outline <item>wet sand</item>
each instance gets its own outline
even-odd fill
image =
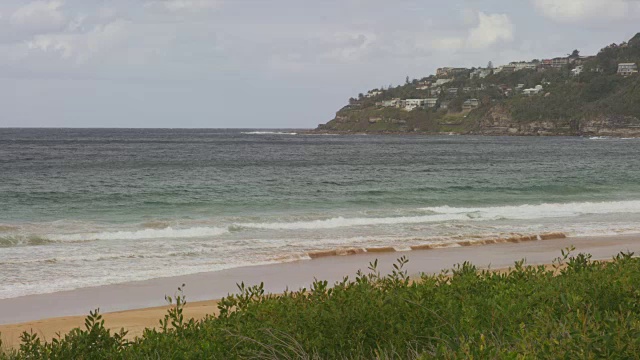
[[[166,312],[165,295],[174,295],[179,285],[186,284],[185,293],[189,302],[185,316],[201,318],[216,311],[216,302],[209,299],[220,299],[228,294],[237,292],[236,284],[241,282],[252,285],[264,282],[266,292],[279,293],[287,289],[295,290],[308,286],[316,278],[335,282],[347,275],[352,278],[359,269],[366,271],[369,263],[377,259],[381,273],[389,273],[395,260],[404,255],[410,260],[406,268],[410,274],[427,273],[438,273],[466,260],[482,268],[501,269],[511,267],[514,262],[523,259],[530,265],[547,264],[560,255],[561,249],[574,245],[577,252],[591,253],[594,259],[609,259],[622,251],[640,252],[640,234],[630,235],[570,238],[518,243],[509,243],[398,252],[365,253],[346,256],[333,256],[289,263],[239,268],[221,271],[80,289],[70,291],[0,300],[0,332],[5,345],[16,346],[22,331],[32,330],[47,340],[51,340],[57,332],[64,334],[74,327],[83,326],[84,317],[93,309],[100,308],[105,315],[105,325],[112,329],[126,328],[132,336],[139,335],[145,327],[155,327]]]

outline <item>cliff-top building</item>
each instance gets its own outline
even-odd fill
[[[620,75],[625,76],[629,76],[638,73],[638,68],[636,63],[621,63],[618,65],[618,69],[617,73]]]
[[[465,68],[443,67],[445,68],[438,68],[436,71],[436,76],[440,78],[441,77],[447,77],[462,73],[469,71],[469,69]]]

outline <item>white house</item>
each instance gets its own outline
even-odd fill
[[[463,110],[469,111],[470,110],[477,108],[480,104],[480,103],[478,99],[467,99],[463,104]]]
[[[425,99],[425,106],[428,108],[433,108],[437,107],[438,102],[438,98],[429,98]]]
[[[497,74],[503,72],[512,72],[516,71],[516,67],[513,65],[503,65],[493,70],[494,74]]]
[[[632,74],[638,73],[638,68],[636,63],[621,63],[618,65],[618,69],[617,73],[620,75],[625,76],[634,75]]]
[[[578,65],[580,66],[577,66],[573,69],[571,70],[572,76],[576,76],[580,75],[583,71],[584,70],[584,66],[582,65]]]
[[[518,71],[526,69],[530,69],[534,70],[537,68],[537,64],[536,63],[528,62],[511,62],[510,65],[513,66],[514,66],[514,71]]]
[[[397,98],[390,100],[382,101],[381,104],[384,107],[400,107],[401,103],[401,100],[398,98]]]
[[[452,81],[454,80],[452,79],[439,79],[435,82],[435,86],[440,86]]]
[[[407,100],[403,100],[404,106],[404,110],[409,111],[411,111],[415,109],[420,107],[424,107],[427,101],[427,99],[405,99]]]
[[[529,96],[535,95],[540,93],[543,89],[542,85],[538,85],[533,88],[523,90],[523,94]]]
[[[492,74],[492,69],[486,68],[480,68],[473,70],[470,74],[470,79],[476,78],[476,77],[481,79],[486,77]]]

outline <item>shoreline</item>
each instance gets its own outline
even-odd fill
[[[30,329],[50,341],[57,332],[65,333],[75,327],[81,326],[89,311],[99,308],[104,316],[107,327],[119,330],[122,326],[133,336],[141,334],[144,328],[156,326],[168,308],[163,296],[174,294],[178,286],[186,283],[185,292],[188,303],[185,315],[199,319],[216,311],[216,300],[238,291],[236,285],[241,282],[252,285],[264,282],[266,293],[280,293],[287,289],[296,290],[310,285],[315,278],[333,283],[340,280],[345,276],[352,278],[359,269],[366,271],[369,262],[378,260],[378,270],[383,274],[389,274],[397,258],[404,256],[409,259],[406,269],[411,276],[420,273],[435,274],[452,268],[456,264],[468,261],[482,269],[508,269],[516,261],[526,258],[526,265],[550,264],[565,247],[575,246],[575,254],[582,252],[591,254],[594,260],[605,260],[625,251],[640,252],[640,234],[582,237],[515,243],[504,243],[475,246],[452,247],[403,252],[373,253],[325,257],[307,261],[255,266],[204,273],[88,288],[49,294],[27,296],[0,300],[0,331],[5,346],[15,345],[21,333]]]
[[[313,129],[311,130],[298,130],[298,134],[307,135],[397,135],[420,136],[470,136],[493,137],[550,137],[589,138],[595,137],[598,138],[621,139],[639,139],[640,135],[632,135],[619,133],[615,134],[594,134],[590,133],[576,134],[565,133],[559,134],[537,134],[501,133],[463,132],[433,132],[411,131],[358,131]]]

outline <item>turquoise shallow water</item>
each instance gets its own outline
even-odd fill
[[[483,236],[516,232],[563,231],[573,234],[607,234],[640,231],[640,139],[542,138],[437,136],[362,136],[302,135],[293,130],[269,131],[251,130],[121,129],[0,129],[0,298],[256,264],[301,259],[309,250],[353,246],[391,245],[403,249],[413,244],[436,241],[455,242],[470,236]]]

